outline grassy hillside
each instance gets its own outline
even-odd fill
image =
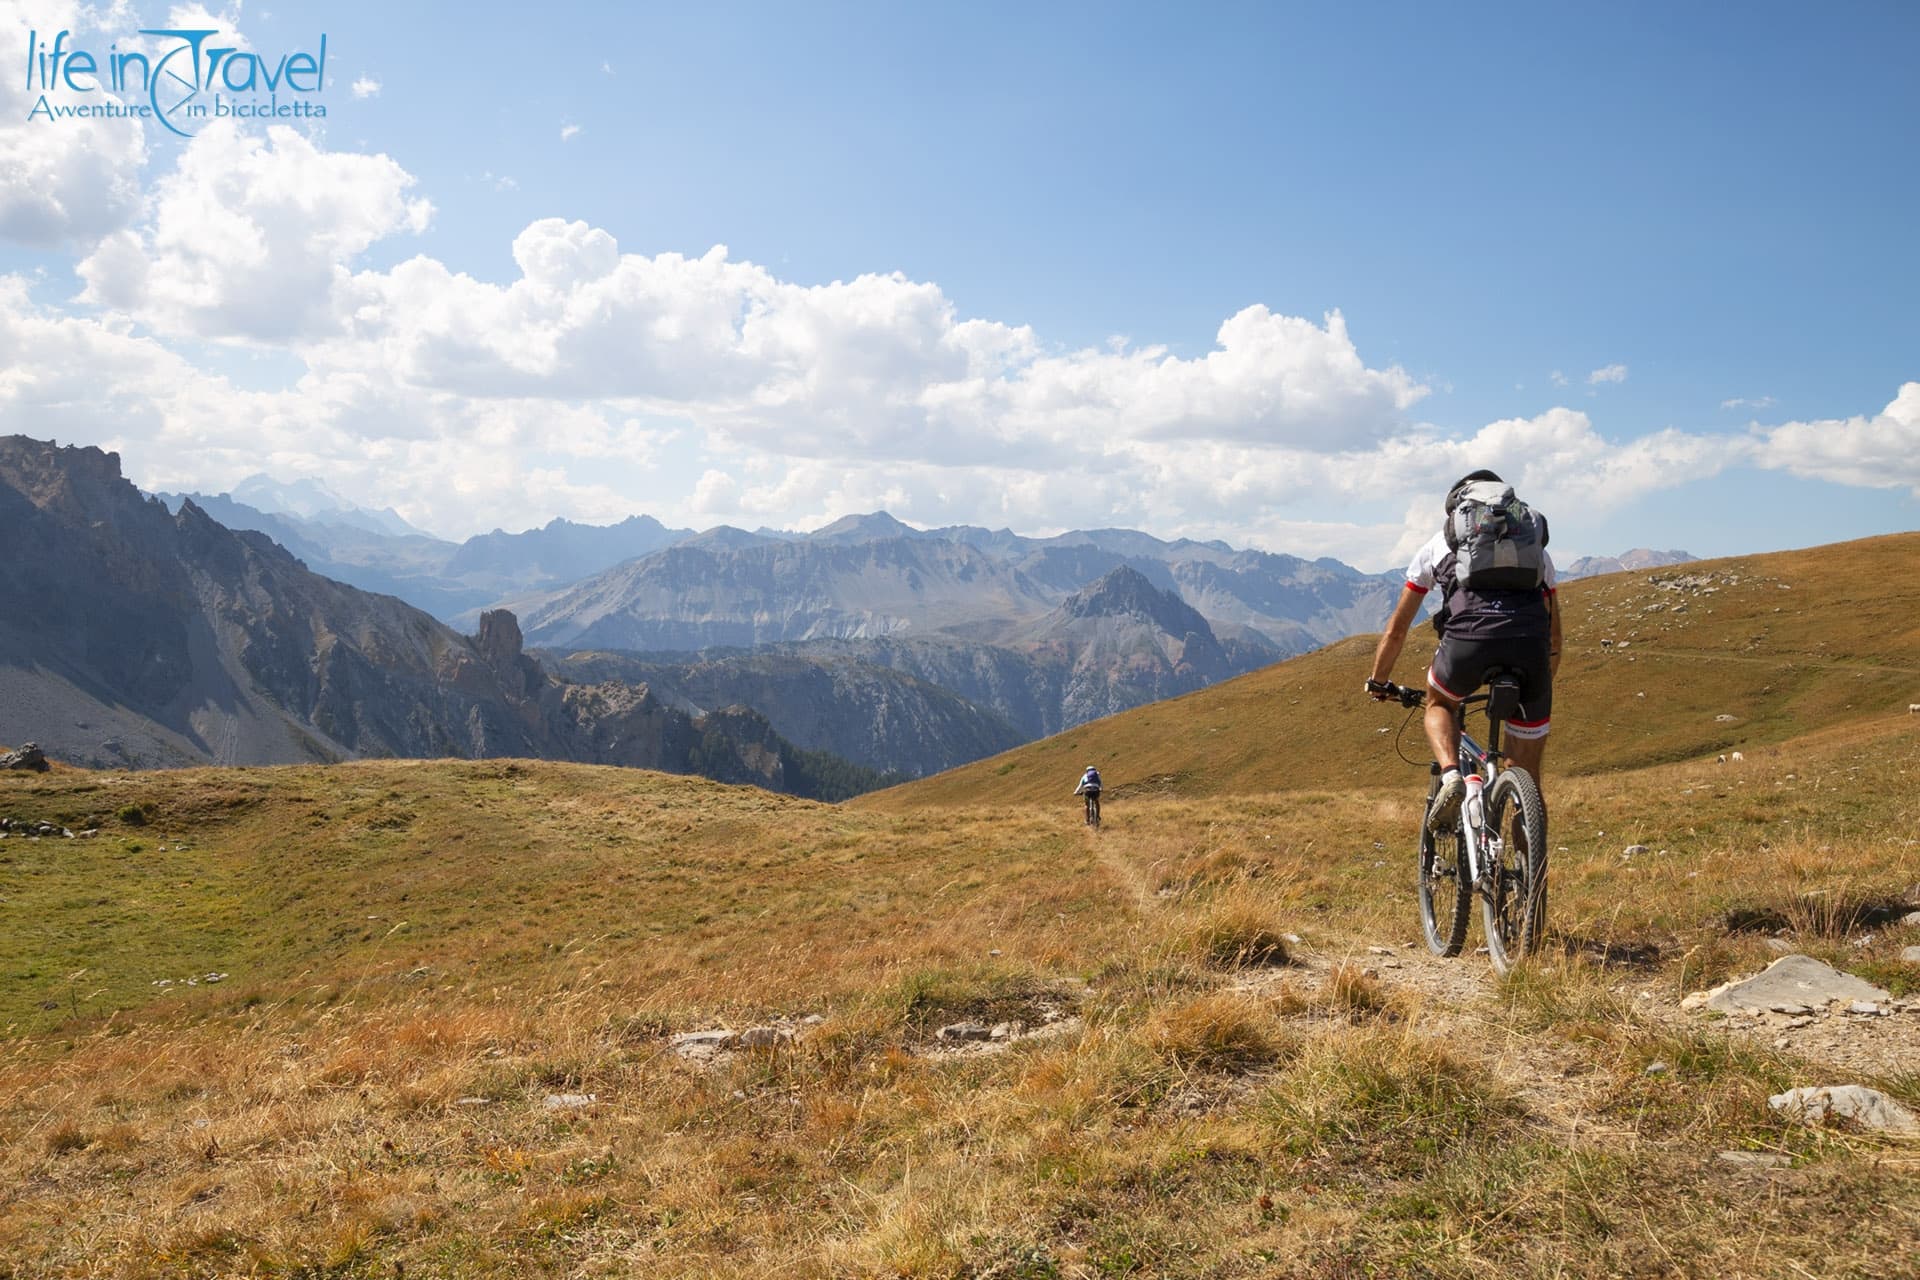
[[[1564,777],[1776,745],[1813,729],[1903,716],[1920,691],[1920,533],[1889,536],[1797,552],[1725,559],[1577,581],[1562,589],[1566,633],[1548,762],[1549,776]],[[1418,785],[1392,746],[1407,714],[1367,700],[1361,690],[1377,637],[1358,637],[1184,697],[1108,718],[936,777],[867,797],[860,804],[884,808],[1023,802],[1072,803],[1068,795],[1085,765],[1098,763],[1115,802],[1146,795],[1206,796],[1319,787]],[[1397,667],[1397,680],[1418,686],[1431,653],[1431,629],[1420,626]],[[1424,753],[1418,722],[1406,726],[1403,749],[1412,758]]]
[[[1495,981],[1483,957],[1426,958],[1410,889],[1417,774],[1396,765],[1393,786],[1349,785],[1309,760],[1283,775],[1292,789],[1209,792],[1204,777],[1127,794],[1096,837],[1050,785],[1035,803],[952,803],[943,779],[842,808],[666,774],[522,762],[367,762],[324,768],[0,775],[0,815],[97,835],[0,841],[0,1277],[785,1276],[1031,1277],[1506,1276],[1909,1277],[1920,1208],[1912,1142],[1783,1121],[1766,1098],[1792,1086],[1861,1082],[1920,1111],[1920,969],[1899,960],[1920,895],[1920,719],[1846,701],[1912,657],[1912,615],[1889,610],[1882,640],[1817,636],[1729,585],[1681,616],[1774,619],[1767,645],[1802,646],[1764,675],[1739,723],[1696,727],[1597,702],[1642,757],[1689,757],[1555,777],[1550,946],[1514,979]],[[1891,989],[1891,1017],[1724,1020],[1682,1010],[1681,996],[1766,965],[1783,946],[1822,957]],[[1582,609],[1641,619],[1629,656],[1580,655],[1594,681],[1745,666],[1645,621],[1643,577],[1593,583]],[[1211,725],[1156,719],[1171,759],[1224,759],[1256,778],[1267,674],[1176,705],[1222,707]],[[674,1051],[675,1033],[778,1024],[796,1038],[699,1063]],[[956,1049],[936,1033],[960,1019],[1028,1028],[1003,1044]],[[1750,733],[1744,762],[1714,765],[1712,733]],[[1388,750],[1364,718],[1349,729],[1366,754]],[[1823,588],[1774,565],[1763,570],[1809,596]],[[1861,571],[1883,568],[1875,544],[1855,545]]]

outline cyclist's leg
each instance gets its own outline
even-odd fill
[[[1473,644],[1443,637],[1428,673],[1429,697],[1423,725],[1431,750],[1442,771],[1441,782],[1427,813],[1427,829],[1439,837],[1453,830],[1465,796],[1465,784],[1459,771],[1458,734],[1455,716],[1462,699],[1476,688],[1481,673]]]
[[[1458,769],[1457,735],[1454,716],[1461,701],[1479,686],[1481,671],[1476,645],[1443,637],[1435,653],[1427,675],[1428,697],[1424,728],[1432,752],[1443,771]]]
[[[1423,723],[1426,736],[1435,760],[1447,771],[1458,767],[1458,751],[1453,711],[1458,701],[1447,701],[1431,686]]]
[[[1546,741],[1550,728],[1552,697],[1552,675],[1546,640],[1521,645],[1509,662],[1521,678],[1521,708],[1506,725],[1504,749],[1512,764],[1530,774],[1544,796],[1544,783],[1541,772]]]
[[[1523,737],[1515,732],[1515,725],[1509,723],[1506,733],[1505,752],[1512,765],[1526,770],[1538,783],[1541,777],[1541,768],[1548,727],[1544,724],[1539,727],[1537,737]]]

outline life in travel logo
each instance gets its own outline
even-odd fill
[[[49,42],[36,30],[29,32],[26,87],[33,100],[27,119],[38,122],[106,118],[153,120],[180,136],[190,137],[208,121],[220,118],[267,119],[318,119],[327,116],[325,104],[315,100],[325,84],[327,36],[320,34],[316,51],[301,49],[272,57],[220,42],[219,29],[140,29],[137,34],[148,39],[141,48],[123,51],[115,43],[102,53],[76,45],[71,31],[62,29]]]

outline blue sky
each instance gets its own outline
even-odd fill
[[[122,139],[0,119],[33,165],[95,168],[138,186],[108,215],[62,230],[0,211],[0,271],[21,278],[40,327],[17,349],[72,351],[79,325],[125,395],[94,427],[76,404],[0,398],[4,428],[108,444],[153,486],[223,488],[251,470],[312,474],[449,534],[646,510],[683,523],[809,524],[877,504],[919,524],[1133,525],[1386,565],[1401,554],[1461,461],[1505,466],[1550,513],[1568,555],[1652,543],[1713,555],[1919,526],[1920,364],[1916,47],[1920,10],[1907,5],[1345,6],[550,6],[532,26],[521,6],[250,5],[205,15],[271,59],[328,35],[328,119],[297,148],[252,131],[187,143],[150,133],[136,158]],[[331,296],[288,329],[204,246],[179,257],[197,228],[263,244],[253,275]],[[566,298],[514,301],[516,239],[534,228]],[[149,383],[191,376],[241,429],[199,423]],[[758,306],[779,323],[687,349],[683,335]],[[687,265],[718,245],[757,274],[719,284]],[[28,27],[89,22],[70,4],[26,2]],[[196,311],[160,285],[220,294],[228,306]],[[343,208],[288,192],[324,173]],[[109,12],[90,24],[99,36],[136,26]],[[1223,324],[1263,307],[1228,344]]]

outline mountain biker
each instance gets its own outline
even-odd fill
[[[1098,825],[1100,810],[1101,779],[1097,767],[1089,763],[1073,794],[1085,796],[1086,820],[1089,824]]]
[[[1450,830],[1459,812],[1466,788],[1459,772],[1454,714],[1461,701],[1482,684],[1493,667],[1512,669],[1520,682],[1520,710],[1506,725],[1506,752],[1514,766],[1526,769],[1537,784],[1550,722],[1553,680],[1562,650],[1562,624],[1555,572],[1545,548],[1545,521],[1540,519],[1538,586],[1496,590],[1467,588],[1457,585],[1457,557],[1444,529],[1419,548],[1406,571],[1406,585],[1377,647],[1366,691],[1378,701],[1388,696],[1384,688],[1426,595],[1437,584],[1444,600],[1433,621],[1441,634],[1426,680],[1430,691],[1423,727],[1443,774],[1427,825],[1437,834]],[[1482,469],[1462,477],[1449,490],[1444,508],[1450,521],[1468,488],[1483,482],[1504,485],[1497,473]]]

